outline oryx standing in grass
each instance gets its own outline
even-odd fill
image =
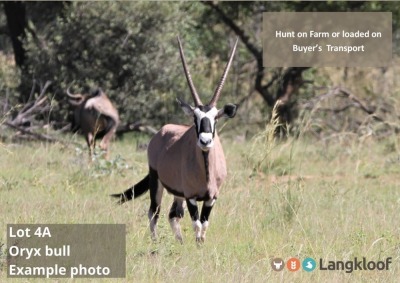
[[[182,243],[182,236],[179,222],[184,214],[184,202],[185,200],[193,223],[197,243],[202,242],[205,238],[210,213],[219,193],[219,189],[227,175],[225,156],[218,136],[216,132],[216,122],[223,117],[232,118],[236,115],[237,105],[229,104],[218,110],[216,104],[219,98],[234,56],[238,41],[237,39],[223,74],[212,98],[208,104],[203,105],[193,83],[184,55],[181,42],[178,37],[180,54],[185,74],[194,102],[194,107],[177,98],[177,100],[184,112],[194,118],[194,125],[189,126],[169,124],[162,127],[160,131],[152,138],[148,146],[148,152],[149,174],[141,181],[121,194],[116,194],[112,196],[120,198],[119,204],[140,196],[150,189],[151,202],[148,216],[150,221],[150,229],[154,240],[156,236],[156,226],[159,215],[161,202],[164,188],[174,196],[174,201],[169,213],[169,221],[176,238]],[[200,216],[197,204],[198,200],[204,202]]]
[[[76,127],[81,129],[82,133],[85,137],[89,150],[89,158],[91,161],[94,150],[96,139],[101,139],[100,148],[105,151],[105,158],[108,159],[109,155],[109,146],[119,124],[119,115],[117,110],[105,93],[100,88],[93,91],[89,94],[84,95],[82,94],[71,94],[68,87],[67,91],[67,95],[71,98],[70,103],[71,105],[75,106],[74,115],[74,122]]]

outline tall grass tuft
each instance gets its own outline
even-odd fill
[[[297,218],[298,211],[301,206],[302,192],[299,188],[301,185],[301,179],[292,177],[293,168],[293,162],[296,139],[287,137],[284,141],[277,138],[277,130],[282,126],[278,114],[278,110],[282,102],[278,100],[273,109],[271,118],[265,126],[264,130],[255,136],[252,142],[251,150],[248,155],[248,159],[251,170],[251,178],[256,179],[263,178],[267,183],[267,187],[271,190],[268,197],[272,214],[268,218],[267,222],[273,221],[277,221],[285,225],[292,222]]]
[[[263,172],[270,171],[272,164],[269,158],[273,150],[276,145],[276,140],[275,135],[277,130],[281,125],[279,119],[278,112],[278,108],[281,104],[280,99],[274,105],[270,121],[266,124],[264,130],[259,133],[254,137],[251,149],[248,156],[248,159],[252,168],[252,173],[251,177],[258,173]]]

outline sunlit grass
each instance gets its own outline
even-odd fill
[[[257,149],[256,141],[234,142],[222,137],[228,166],[228,176],[211,216],[206,242],[203,246],[196,246],[188,212],[182,222],[184,245],[178,244],[173,237],[167,219],[172,197],[165,193],[158,229],[159,240],[151,242],[148,226],[147,211],[150,203],[148,195],[118,207],[108,194],[122,192],[147,174],[146,151],[137,150],[138,138],[130,137],[112,144],[110,162],[97,158],[89,166],[86,149],[82,140],[82,148],[68,147],[57,144],[41,144],[3,145],[0,149],[0,214],[0,246],[6,243],[6,224],[23,223],[123,223],[127,225],[127,278],[123,280],[107,280],[133,282],[286,282],[394,282],[399,278],[400,234],[398,222],[398,213],[400,206],[399,156],[396,136],[381,142],[371,138],[360,139],[352,135],[327,142],[305,138],[274,141],[262,166],[254,156],[262,157],[263,152],[253,155]],[[331,260],[349,260],[366,256],[370,260],[380,260],[391,256],[394,262],[389,271],[355,271],[351,274],[339,271],[290,272],[286,270],[279,272],[271,271],[270,260],[275,257],[286,259],[292,257]],[[5,258],[3,254],[0,281],[6,278]],[[145,143],[148,137],[140,137],[139,142]]]

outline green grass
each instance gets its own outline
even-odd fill
[[[148,226],[147,212],[149,205],[149,195],[119,207],[109,198],[109,194],[123,191],[141,179],[147,172],[146,151],[136,151],[138,142],[146,142],[147,138],[128,137],[112,144],[111,158],[109,162],[98,159],[88,166],[86,149],[82,140],[77,138],[83,148],[66,147],[56,144],[40,144],[0,145],[0,246],[6,243],[6,224],[26,223],[122,223],[127,225],[127,265],[126,280],[102,280],[102,282],[336,282],[396,282],[400,276],[399,258],[400,252],[399,210],[400,206],[400,158],[396,136],[383,141],[351,136],[344,136],[323,141],[302,138],[278,143],[268,140],[268,156],[264,157],[260,139],[239,143],[223,139],[228,168],[228,177],[221,190],[220,196],[212,212],[206,242],[201,246],[196,245],[190,219],[187,212],[182,224],[184,245],[177,244],[170,230],[167,217],[172,197],[165,193],[158,228],[159,240],[151,242]],[[286,259],[292,257],[331,260],[349,260],[366,256],[368,260],[381,260],[392,256],[393,262],[389,271],[355,271],[351,274],[340,271],[289,272],[286,268],[283,272],[271,271],[270,260],[275,257]],[[0,257],[0,281],[6,280],[5,254]],[[13,279],[14,282],[26,282],[26,279]]]

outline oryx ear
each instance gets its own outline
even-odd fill
[[[226,104],[223,108],[219,110],[217,115],[216,117],[217,119],[222,118],[233,118],[236,114],[236,113],[238,106],[237,104]]]
[[[178,98],[176,98],[176,99],[180,106],[183,110],[185,113],[186,114],[191,116],[193,115],[194,107],[191,106],[182,100]]]

